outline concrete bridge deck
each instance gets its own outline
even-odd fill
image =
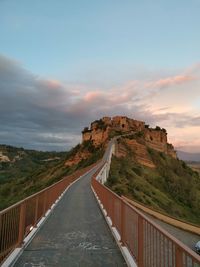
[[[95,170],[93,170],[71,186],[47,220],[43,225],[31,242],[17,261],[14,266],[17,267],[86,267],[98,267],[127,266],[118,247],[112,235],[100,210],[90,187],[90,183],[91,177]]]

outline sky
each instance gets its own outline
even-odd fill
[[[81,141],[81,130],[91,122],[104,116],[124,115],[136,119],[144,121],[152,127],[157,125],[167,129],[169,142],[173,143],[176,148],[187,152],[200,152],[200,11],[200,0],[145,0],[100,0],[72,0],[42,0],[0,0],[0,143],[41,150],[67,150]]]

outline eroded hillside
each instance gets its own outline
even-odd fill
[[[112,159],[110,175],[106,185],[120,195],[124,195],[157,210],[186,221],[200,224],[200,178],[199,174],[191,169],[185,162],[175,158],[170,155],[152,148],[145,142],[143,134],[135,134],[118,139],[116,147],[116,154]]]

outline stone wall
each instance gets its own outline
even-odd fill
[[[158,143],[165,144],[167,143],[167,133],[161,129],[161,130],[152,129],[150,128],[151,129],[146,128],[144,132],[145,138],[146,141]]]
[[[141,121],[134,120],[124,116],[115,116],[111,121],[111,122],[112,127],[119,129],[126,132],[131,131],[140,131],[144,130],[145,126],[145,123]]]
[[[144,138],[147,146],[158,151],[163,152],[175,158],[177,158],[176,152],[174,149],[173,145],[167,143],[167,133],[165,130],[161,129],[156,129],[146,128],[144,132]]]

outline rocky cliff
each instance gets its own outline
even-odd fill
[[[82,142],[90,140],[97,146],[107,141],[113,135],[119,135],[124,133],[128,133],[141,131],[145,129],[145,123],[141,121],[134,120],[124,116],[116,116],[112,118],[110,117],[103,117],[102,119],[92,122],[90,128],[86,127],[82,132]]]
[[[82,132],[82,142],[91,141],[94,146],[98,147],[99,145],[106,144],[110,138],[114,136],[128,134],[133,136],[132,140],[124,138],[126,142],[130,149],[134,150],[139,163],[153,168],[154,164],[149,160],[147,148],[149,147],[160,152],[162,152],[175,158],[177,157],[173,146],[167,142],[167,134],[166,130],[159,127],[151,128],[142,121],[140,121],[123,116],[117,116],[112,118],[110,117],[104,117],[99,120],[92,122],[90,128],[86,127]],[[118,156],[126,156],[123,151],[126,151],[123,147],[124,144],[118,144]]]

